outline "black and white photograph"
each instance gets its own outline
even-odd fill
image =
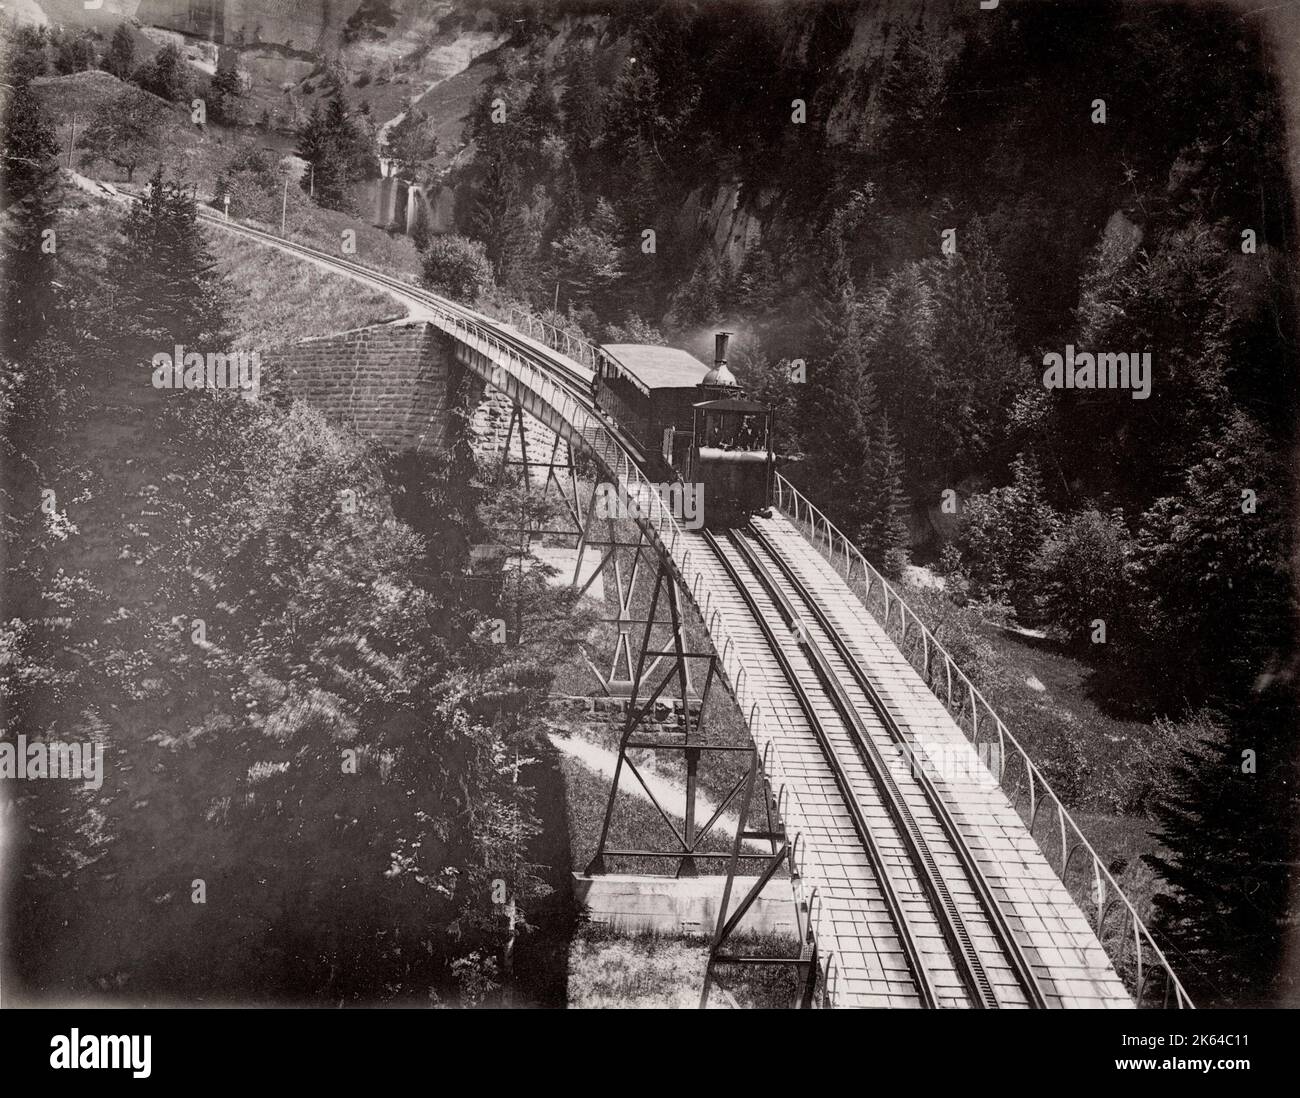
[[[801,1049],[854,1045],[802,1011],[858,1010],[877,1039],[919,1064],[978,1039],[982,1062],[1033,1053],[1050,1075],[1253,1078],[1300,999],[1300,597],[1295,560],[1300,503],[1300,0],[3,0],[0,11],[0,1028],[7,1066],[82,1085],[202,1076],[194,1040],[336,1040],[333,1018],[457,1065],[471,1043],[532,1017],[558,1053],[610,1032],[638,1048],[766,1043],[734,1011],[759,1010]],[[693,1038],[689,1013],[723,1011]]]

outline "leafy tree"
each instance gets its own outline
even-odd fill
[[[110,39],[109,46],[102,59],[102,68],[124,82],[129,79],[135,67],[135,42],[131,27],[126,23],[120,23],[115,29]]]
[[[455,234],[445,234],[432,237],[424,254],[422,281],[430,289],[464,302],[472,302],[493,285],[491,264],[481,243]]]
[[[1148,506],[1154,496],[1175,490],[1187,466],[1186,454],[1205,445],[1228,414],[1227,372],[1235,350],[1233,306],[1228,291],[1231,275],[1225,248],[1211,229],[1200,223],[1170,233],[1148,252],[1106,240],[1093,253],[1080,290],[1078,350],[1110,350],[1150,354],[1150,398],[1137,400],[1125,389],[1054,390],[1053,448],[1063,467],[1077,470],[1077,490],[1098,498],[1105,492],[1134,509]],[[1100,452],[1095,444],[1099,436],[1114,440]],[[1137,467],[1148,471],[1141,479],[1129,475]]]
[[[107,160],[125,172],[126,180],[131,181],[136,168],[158,152],[166,111],[155,97],[139,89],[127,88],[99,108],[77,141],[77,147],[86,151],[82,162],[92,166],[102,160]]]
[[[612,288],[623,275],[622,257],[616,234],[616,219],[611,205],[605,199],[599,199],[590,225],[572,230],[552,244],[559,279],[567,299],[580,307],[605,303]]]
[[[429,115],[418,108],[412,107],[385,133],[384,154],[395,162],[398,175],[406,179],[422,181],[427,163],[436,157],[438,148],[436,136],[432,132]]]
[[[1103,653],[1123,644],[1130,633],[1136,595],[1129,567],[1133,552],[1133,541],[1120,510],[1104,513],[1093,508],[1070,515],[1046,540],[1031,565],[1038,606],[1054,633],[1084,651],[1089,650],[1095,620],[1102,619],[1107,631]]]
[[[963,503],[955,543],[960,554],[961,566],[975,597],[1011,602],[1020,612],[1032,612],[1034,587],[1029,565],[1040,556],[1045,542],[1058,526],[1059,518],[1047,500],[1038,464],[1034,456],[1021,454],[1012,463],[1011,484],[971,497]]]
[[[384,29],[392,27],[396,24],[396,17],[392,9],[391,0],[364,0],[346,21],[340,33],[342,42],[346,45],[365,39],[378,40],[384,38]]]

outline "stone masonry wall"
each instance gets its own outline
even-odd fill
[[[265,353],[263,390],[280,390],[321,410],[331,422],[353,428],[359,435],[393,450],[439,451],[451,442],[458,401],[468,402],[468,426],[475,451],[488,462],[500,462],[511,418],[512,403],[505,395],[472,375],[466,378],[455,358],[453,341],[428,321],[410,318],[303,340]],[[529,416],[523,415],[530,462],[548,462],[551,457],[555,435]],[[521,456],[517,430],[510,447],[513,458]]]
[[[449,409],[451,372],[458,369],[449,339],[428,321],[406,319],[309,339],[267,352],[263,361],[271,383],[323,412],[332,422],[353,428],[361,436],[397,451],[412,449],[435,451],[446,445],[452,417]]]

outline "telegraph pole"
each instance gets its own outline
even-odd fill
[[[281,233],[282,237],[286,236],[287,199],[287,195],[289,180],[289,175],[286,168],[282,204],[282,216]]]

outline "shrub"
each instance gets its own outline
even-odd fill
[[[1031,566],[1037,593],[1037,605],[1053,632],[1069,644],[1088,644],[1094,619],[1105,621],[1108,633],[1116,630],[1121,620],[1130,614],[1136,594],[1129,576],[1128,564],[1134,544],[1119,510],[1107,514],[1091,508],[1074,515],[1047,539]]]
[[[430,289],[464,301],[472,302],[493,286],[492,267],[482,243],[454,234],[434,236],[429,242],[423,263],[422,280]]]
[[[1037,465],[1033,458],[1020,455],[1012,464],[1012,484],[970,497],[965,503],[955,542],[961,557],[962,570],[969,581],[971,597],[1009,601],[1021,615],[1034,610],[1032,563],[1060,521],[1047,501]]]

